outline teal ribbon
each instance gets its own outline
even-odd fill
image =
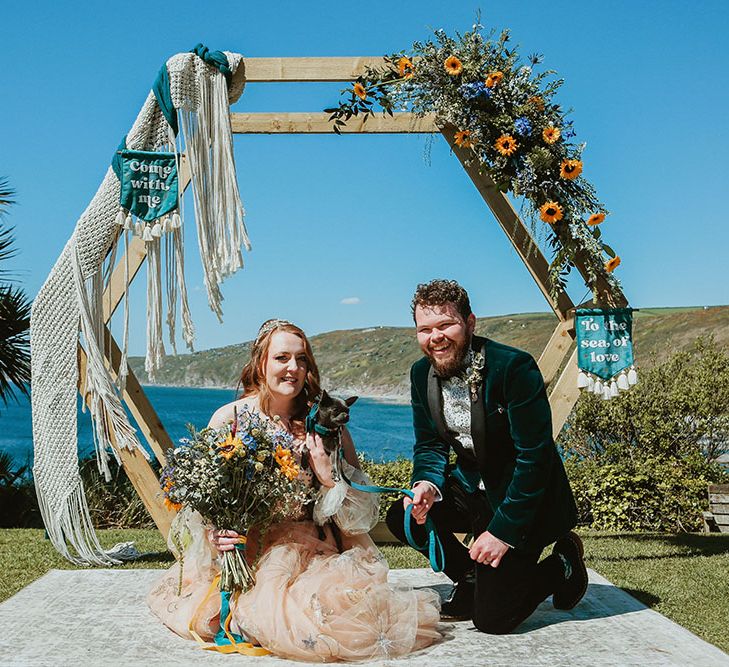
[[[427,515],[424,526],[426,533],[426,541],[429,561],[433,572],[442,572],[445,565],[444,549],[437,533],[434,521]],[[393,492],[402,494],[413,500],[415,495],[411,490],[403,488],[385,487],[370,485],[364,485],[351,481],[342,470],[342,476],[345,482],[356,490],[371,493]],[[426,544],[420,545],[413,538],[411,526],[413,505],[409,504],[405,510],[404,521],[404,530],[407,542],[413,548],[421,552],[426,550]],[[340,447],[340,457],[343,457],[343,452]]]
[[[221,646],[232,645],[224,629],[224,624],[230,612],[230,605],[231,591],[221,591],[221,605],[219,625],[219,629],[214,638],[215,645]],[[242,643],[248,641],[245,636],[229,631],[229,633],[233,638],[236,643]],[[245,550],[245,544],[236,544],[237,549]]]
[[[160,69],[154,82],[152,89],[159,107],[176,136],[179,130],[177,113],[171,98],[169,75],[165,62]],[[211,51],[201,43],[198,43],[191,51],[208,64],[217,68],[225,77],[227,82],[231,80],[232,74],[227,57],[222,51]]]
[[[335,434],[335,429],[330,429],[318,423],[317,419],[319,408],[319,404],[314,402],[306,418],[305,425],[305,429],[307,433],[315,433],[327,437]]]
[[[230,82],[232,74],[227,57],[222,51],[212,51],[201,43],[199,43],[190,51],[201,58],[204,62],[217,68],[225,77],[226,81]]]

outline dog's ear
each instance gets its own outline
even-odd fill
[[[357,396],[352,396],[354,397],[347,398],[345,401],[346,405],[349,407],[350,407],[356,402],[358,398]]]

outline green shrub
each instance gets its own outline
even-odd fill
[[[143,503],[122,467],[117,465],[114,461],[110,461],[111,480],[107,483],[99,472],[95,457],[80,460],[80,472],[90,513],[95,527],[100,529],[109,528],[151,528],[155,526]],[[152,462],[153,469],[158,467],[156,463]]]
[[[377,462],[360,455],[360,462],[363,470],[370,478],[373,484],[378,486],[396,488],[410,488],[413,465],[412,461],[404,458],[399,458],[395,461]],[[380,519],[384,520],[388,509],[393,502],[402,498],[402,494],[390,493],[382,493],[380,499]]]
[[[608,463],[570,459],[565,463],[577,504],[579,524],[597,529],[625,531],[696,532],[702,527],[702,510],[707,509],[707,487],[709,483],[725,481],[728,475],[716,464],[709,464],[699,457],[689,460],[664,460],[649,457],[639,460],[628,459],[622,462]]]
[[[576,405],[575,410],[561,436],[560,444],[566,453],[588,459],[598,459],[604,462],[620,462],[630,458],[644,458],[650,456],[677,458],[699,454],[709,461],[715,461],[729,447],[729,353],[710,338],[697,338],[692,349],[676,353],[666,361],[642,373],[638,385],[608,401],[593,394],[583,393]]]
[[[679,352],[643,374],[638,385],[608,402],[592,394],[582,394],[559,442],[578,507],[579,523],[593,528],[614,530],[695,531],[702,527],[702,512],[708,505],[707,484],[729,481],[728,471],[715,461],[725,452],[729,438],[729,354],[712,339],[698,338],[691,350]]]
[[[42,523],[31,472],[28,465],[14,467],[10,454],[3,451],[0,455],[0,528],[20,528],[41,527]]]

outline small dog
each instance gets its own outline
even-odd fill
[[[341,430],[349,421],[350,408],[358,398],[357,396],[351,397],[344,400],[331,396],[324,390],[318,403],[318,409],[313,419],[307,426],[311,425],[322,438],[324,449],[330,455],[336,451],[340,443]],[[321,427],[316,430],[315,424]]]

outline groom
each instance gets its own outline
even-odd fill
[[[412,304],[418,342],[425,356],[411,367],[411,393],[415,435],[413,481],[414,499],[392,504],[386,520],[391,532],[404,542],[404,507],[413,502],[414,538],[423,544],[425,516],[431,516],[445,550],[445,573],[456,583],[451,599],[443,604],[442,617],[454,620],[472,619],[477,630],[497,634],[511,633],[550,594],[557,609],[572,609],[588,588],[581,539],[570,530],[576,525],[576,506],[564,469],[552,437],[551,413],[540,371],[530,354],[474,334],[475,320],[466,291],[456,281],[436,280],[418,286]],[[475,538],[469,550],[453,533],[471,533]],[[543,549],[555,541],[551,555],[539,561]],[[455,454],[455,463],[451,463],[451,449]]]

